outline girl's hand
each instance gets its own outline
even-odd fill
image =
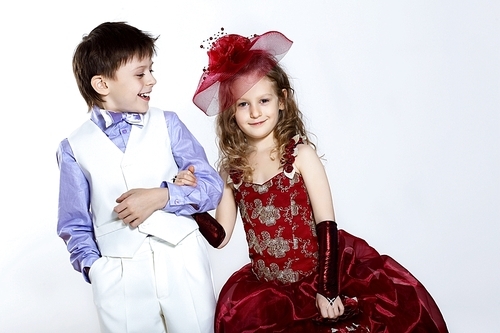
[[[193,165],[189,166],[187,170],[183,170],[181,171],[174,177],[173,182],[176,185],[183,186],[181,185],[191,186],[195,187],[197,184],[197,179],[195,175],[194,174],[195,169]]]
[[[331,304],[322,294],[316,294],[316,305],[320,313],[323,318],[329,318],[334,319],[344,314],[344,306],[340,297],[337,296]]]

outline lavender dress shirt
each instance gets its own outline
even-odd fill
[[[74,155],[68,140],[64,139],[59,145],[56,156],[60,171],[60,181],[57,230],[58,234],[65,242],[70,253],[70,260],[75,270],[82,272],[86,281],[90,282],[83,267],[89,267],[101,256],[94,238],[92,218],[90,210],[90,188],[86,178],[75,159]],[[171,179],[166,179],[158,187],[168,187],[170,198],[163,210],[178,215],[190,215],[194,213],[207,211],[215,209],[222,195],[223,183],[219,175],[208,162],[204,149],[174,112],[164,111],[165,118],[171,142],[171,147],[174,159],[180,170],[186,170],[190,165],[194,165],[198,183],[196,187],[174,185]],[[115,113],[94,108],[91,112],[91,119],[108,137],[114,144],[124,152],[126,148],[130,132],[132,126],[141,126],[142,115],[135,114]],[[128,122],[127,117],[132,117],[134,125]]]

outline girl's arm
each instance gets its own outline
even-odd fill
[[[225,238],[216,248],[223,248],[229,241],[233,232],[236,221],[237,213],[237,208],[232,189],[225,180],[227,179],[228,175],[227,173],[222,171],[220,174],[224,182],[224,186],[221,200],[216,209],[216,221],[224,228],[225,234]],[[196,186],[197,180],[194,167],[190,166],[187,170],[183,170],[179,172],[173,181],[175,185]]]
[[[315,150],[310,145],[300,144],[296,147],[298,148],[298,153],[294,163],[298,171],[303,177],[311,203],[316,223],[329,220],[331,221],[335,221],[335,217],[332,197],[328,179],[323,165]]]
[[[336,318],[344,313],[344,306],[338,294],[338,281],[337,248],[338,244],[337,239],[337,233],[332,196],[327,176],[323,165],[315,150],[309,145],[301,144],[297,146],[298,152],[295,162],[296,167],[303,177],[310,200],[317,227],[317,231],[319,246],[319,276],[318,291],[316,297],[316,305],[320,313],[323,318]]]
[[[216,220],[222,225],[226,232],[226,236],[224,240],[218,248],[224,247],[229,241],[232,235],[236,221],[237,215],[237,207],[234,196],[233,191],[230,185],[226,182],[228,175],[226,172],[222,171],[221,173],[221,177],[224,181],[224,187],[221,201],[217,207],[216,212]]]

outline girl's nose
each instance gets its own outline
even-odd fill
[[[254,119],[255,119],[261,116],[261,112],[259,107],[257,106],[251,106],[250,109],[250,117]]]

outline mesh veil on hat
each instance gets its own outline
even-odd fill
[[[219,106],[219,88],[221,83],[234,77],[238,72],[244,68],[255,54],[261,53],[266,53],[275,59],[275,64],[279,62],[286,54],[290,48],[293,42],[279,32],[275,31],[270,31],[260,35],[255,35],[250,38],[235,34],[231,34],[225,35],[215,40],[207,53],[209,58],[209,63],[201,77],[193,99],[194,104],[209,116],[214,116],[231,105],[241,96],[233,96],[235,100],[224,103],[228,105]],[[261,68],[254,77],[253,81],[247,86],[248,90],[273,68]]]

